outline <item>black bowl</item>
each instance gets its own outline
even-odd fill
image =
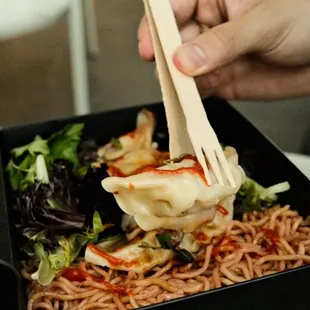
[[[108,142],[112,136],[117,136],[134,129],[137,114],[142,107],[155,112],[157,125],[155,135],[161,149],[168,149],[167,129],[165,113],[162,103],[149,105],[58,120],[57,120],[16,127],[4,128],[0,130],[0,225],[0,258],[17,270],[20,268],[19,263],[20,256],[16,241],[10,189],[3,167],[8,163],[10,149],[28,143],[38,134],[45,138],[68,123],[84,122],[86,126],[84,132],[84,139],[94,139],[101,144]],[[210,98],[204,102],[208,117],[221,142],[236,148],[240,157],[240,162],[249,177],[253,178],[264,186],[268,186],[288,180],[292,188],[287,192],[280,195],[280,204],[290,204],[292,208],[298,210],[301,215],[305,216],[310,214],[310,182],[285,156],[270,140],[263,135],[248,121],[225,101],[215,98]],[[208,308],[221,309],[269,310],[280,309],[310,309],[310,305],[307,281],[310,277],[310,265],[296,269],[287,271],[238,284],[159,304],[144,308],[148,309],[159,308],[163,310],[190,308],[197,310],[203,310]],[[15,280],[7,280],[11,277],[16,277],[16,273],[5,273],[6,281],[13,284]],[[158,139],[158,132],[167,134],[165,138]],[[19,309],[24,309],[26,304],[23,300]],[[13,309],[18,306],[13,304],[8,309]],[[20,288],[16,285],[16,290]]]

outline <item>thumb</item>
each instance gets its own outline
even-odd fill
[[[237,58],[247,53],[252,52],[259,48],[262,45],[263,41],[262,29],[260,27],[260,23],[251,15],[252,20],[244,16],[232,21],[217,26],[206,31],[191,41],[178,48],[173,57],[175,66],[183,73],[190,76],[196,76],[209,73],[228,64]]]

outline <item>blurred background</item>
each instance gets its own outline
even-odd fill
[[[33,122],[74,115],[74,96],[72,84],[72,55],[69,48],[70,36],[67,14],[62,14],[57,21],[45,29],[16,38],[11,38],[0,43],[0,126],[5,126]],[[98,53],[87,58],[87,76],[89,80],[89,88],[91,111],[95,112],[142,104],[162,100],[158,84],[154,80],[154,65],[143,62],[139,57],[137,49],[137,28],[143,12],[143,1],[131,0],[93,0],[96,14],[95,25],[98,36],[99,47]],[[270,103],[231,102],[234,106],[281,148],[285,151],[310,154],[310,97],[301,99]]]

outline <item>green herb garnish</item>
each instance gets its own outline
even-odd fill
[[[193,262],[194,258],[193,258],[192,254],[185,249],[181,249],[179,250],[174,250],[175,258],[178,261],[184,263],[189,263]]]
[[[174,245],[173,242],[169,233],[167,232],[162,233],[164,234],[156,234],[156,237],[160,245],[160,247],[155,247],[144,241],[143,241],[139,247],[144,248],[148,248],[153,250],[162,249],[171,250],[175,253],[174,254],[176,260],[182,263],[189,263],[193,262],[194,259],[191,253],[184,249],[179,249],[178,246],[180,242],[175,243]]]
[[[172,242],[170,234],[167,232],[162,233],[164,234],[156,234],[156,237],[161,246],[161,248],[166,249],[172,249],[173,247],[173,242]]]
[[[184,158],[186,156],[191,155],[189,154],[186,153],[182,154],[178,157],[177,158],[169,159],[165,160],[164,163],[165,164],[177,163],[181,162]]]
[[[117,138],[113,137],[110,142],[115,148],[121,150],[122,148],[121,142],[120,142],[119,138]]]

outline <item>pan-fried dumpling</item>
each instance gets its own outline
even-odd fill
[[[233,196],[230,196],[219,202],[215,209],[216,211],[214,219],[209,223],[204,223],[199,227],[195,231],[195,236],[200,235],[200,241],[204,241],[209,242],[213,237],[218,236],[225,232],[227,226],[229,222],[233,219],[233,215],[234,209],[233,205],[235,198],[234,194]]]
[[[135,130],[119,137],[111,140],[111,142],[99,148],[97,152],[98,158],[98,162],[94,163],[94,165],[105,163],[108,167],[107,173],[111,176],[128,176],[134,173],[140,168],[148,165],[152,165],[156,167],[161,166],[166,159],[170,157],[168,152],[162,152],[157,149],[157,143],[152,141],[155,124],[155,118],[153,113],[147,110],[143,110],[138,113]]]
[[[191,156],[186,156],[159,168],[147,167],[141,173],[127,177],[108,177],[102,181],[102,185],[105,190],[114,194],[116,200],[120,208],[126,213],[133,216],[136,222],[143,230],[148,231],[156,229],[166,229],[181,230],[185,232],[192,232],[204,223],[212,222],[216,213],[215,206],[222,200],[237,193],[245,177],[243,170],[238,164],[238,156],[234,148],[229,147],[224,150],[237,185],[233,188],[227,183],[223,186],[215,183],[215,175],[210,174],[214,181],[211,185],[207,184],[201,167],[195,157]]]
[[[162,249],[156,237],[156,231],[152,232],[147,232],[142,239],[138,238],[123,246],[119,249],[110,252],[105,244],[101,245],[100,244],[96,245],[89,244],[86,248],[85,255],[85,260],[91,263],[116,270],[133,271],[137,273],[144,273],[156,266],[160,266],[172,259],[174,254],[172,250]],[[143,247],[143,244],[147,244],[149,247]]]

